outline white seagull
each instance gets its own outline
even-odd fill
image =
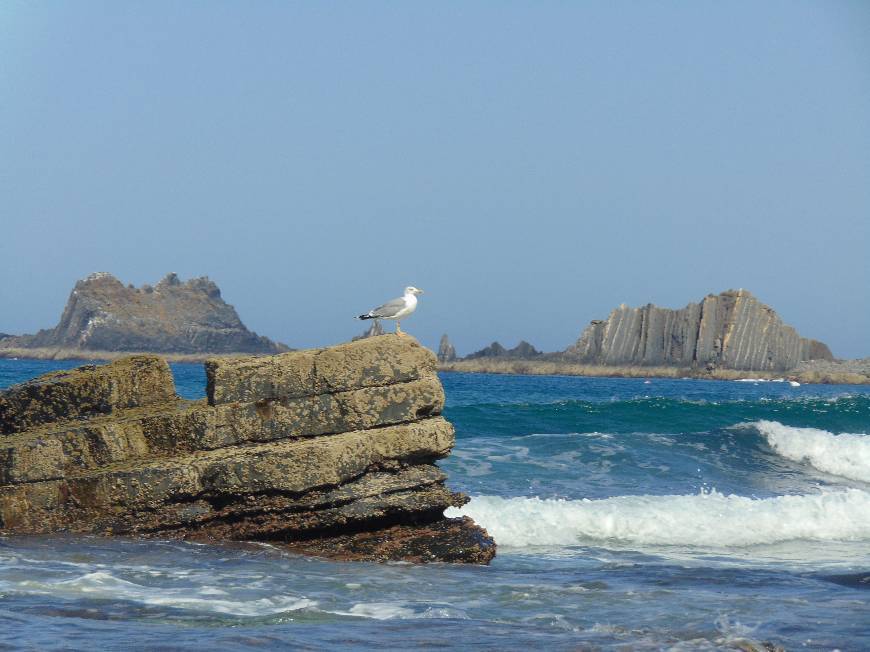
[[[400,320],[414,312],[418,302],[417,295],[423,294],[423,291],[412,286],[405,287],[404,296],[389,301],[382,305],[369,311],[369,312],[358,316],[359,320],[376,319],[392,319],[396,320],[396,335],[404,335],[400,327]]]

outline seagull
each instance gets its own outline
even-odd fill
[[[423,294],[423,291],[413,286],[405,287],[404,296],[393,299],[378,307],[371,310],[367,313],[358,316],[359,320],[376,319],[392,319],[396,320],[396,335],[404,335],[400,327],[400,320],[414,312],[418,302],[417,295]]]

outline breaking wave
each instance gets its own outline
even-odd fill
[[[781,456],[796,462],[805,462],[823,472],[862,482],[870,483],[870,436],[863,434],[834,434],[825,430],[813,428],[787,426],[775,421],[761,420],[747,425],[754,428],[763,436],[774,451]]]
[[[856,488],[809,495],[790,495],[761,499],[722,494],[714,491],[690,495],[654,496],[650,495],[613,497],[599,500],[542,499],[535,497],[504,498],[495,496],[476,496],[462,509],[450,508],[447,515],[467,515],[486,528],[499,545],[511,547],[547,546],[566,546],[592,542],[605,542],[719,548],[750,546],[797,540],[824,541],[853,541],[870,540],[870,494]]]

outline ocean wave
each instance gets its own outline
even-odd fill
[[[853,433],[835,434],[822,429],[786,426],[776,421],[760,420],[746,425],[753,427],[761,434],[776,453],[792,461],[808,463],[815,468],[826,473],[862,482],[870,483],[870,435]]]
[[[265,616],[314,607],[318,602],[302,597],[289,595],[278,595],[248,600],[225,599],[226,592],[217,587],[209,586],[186,588],[151,587],[122,579],[102,570],[88,573],[74,578],[55,581],[26,580],[17,582],[0,582],[0,589],[4,592],[18,592],[44,594],[74,598],[125,600],[141,604],[236,616],[250,617]]]
[[[657,496],[647,495],[614,497],[597,500],[542,499],[535,497],[504,498],[496,496],[476,496],[462,509],[450,508],[447,515],[468,515],[487,530],[499,545],[513,547],[577,545],[586,542],[609,542],[715,548],[743,547],[797,540],[824,541],[870,541],[870,493],[855,488],[811,495],[791,495],[760,499],[724,494],[714,491],[697,494]]]

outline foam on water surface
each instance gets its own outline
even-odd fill
[[[605,545],[609,542],[700,547],[715,549],[768,544],[794,540],[823,541],[870,541],[870,493],[855,488],[809,495],[793,495],[762,499],[723,494],[713,491],[692,495],[640,496],[622,496],[596,500],[571,500],[522,497],[476,496],[462,509],[450,508],[448,515],[468,515],[488,530],[499,545],[517,547],[540,546],[569,546],[592,541]]]
[[[99,570],[69,579],[56,581],[46,580],[24,580],[16,582],[0,581],[0,590],[7,592],[42,594],[70,598],[125,600],[139,604],[220,614],[250,617],[272,615],[317,606],[315,601],[295,595],[277,595],[247,600],[233,600],[224,598],[228,593],[216,586],[166,587],[148,586],[117,577],[107,571]]]
[[[415,611],[400,604],[390,603],[360,603],[353,605],[349,611],[350,615],[377,619],[382,620],[410,618],[415,616]]]
[[[774,421],[761,420],[750,424],[764,437],[773,450],[787,459],[797,462],[804,462],[823,472],[870,484],[870,436],[863,434],[835,434],[821,429],[793,427]]]

